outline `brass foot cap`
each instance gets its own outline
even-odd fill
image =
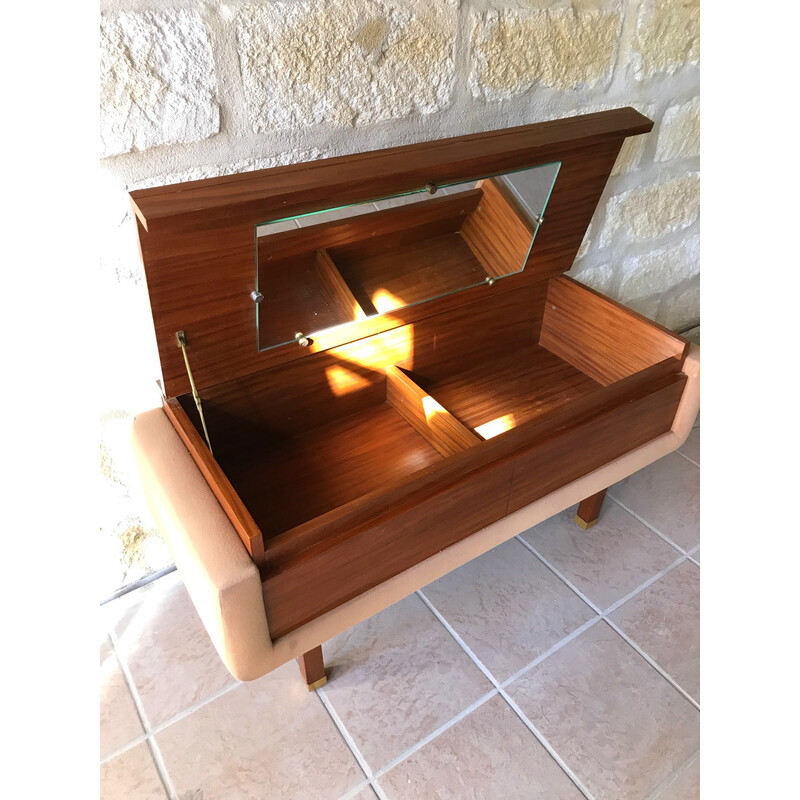
[[[317,689],[321,687],[327,683],[327,676],[323,676],[323,677],[316,681],[310,684],[307,684],[309,693]]]
[[[592,521],[588,522],[585,521],[576,514],[574,520],[578,526],[584,530],[587,530],[597,524],[598,520],[596,519]]]

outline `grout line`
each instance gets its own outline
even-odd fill
[[[152,729],[152,734],[158,734],[162,732],[167,728],[180,721],[231,691],[243,683],[235,680],[232,683],[227,685],[213,694],[206,697],[200,701],[184,709],[168,719],[160,723]]]
[[[148,744],[153,761],[170,798],[179,798],[168,772],[163,756],[157,743],[154,736],[148,737]]]
[[[535,549],[532,545],[519,535],[514,537],[547,568],[564,583],[592,609],[599,615],[602,615],[602,609],[575,586],[540,554]]]
[[[602,612],[602,616],[605,618],[638,594],[650,587],[650,586],[676,568],[687,560],[687,556],[681,556],[665,568],[645,581],[632,591],[618,600]]]
[[[589,790],[566,763],[557,753],[547,740],[545,736],[537,729],[514,700],[509,696],[505,690],[501,689],[500,694],[512,709],[540,743],[561,768],[579,790],[589,800],[593,800],[593,796]]]
[[[605,619],[604,621],[663,677],[677,690],[699,711],[700,707],[699,703],[687,692],[650,656],[611,620]]]
[[[697,467],[700,468],[700,464],[692,459],[687,455],[681,451],[677,450],[673,452],[675,452],[680,455],[685,459]]]
[[[408,749],[375,772],[374,779],[380,778],[392,769],[415,753],[459,722],[471,713],[494,697],[498,695],[498,689],[494,688],[479,698],[448,721],[416,743]]]
[[[664,534],[625,505],[611,494],[606,496],[650,530],[656,534],[675,549],[679,551],[683,556],[687,552]]]
[[[418,595],[475,664],[489,679],[497,688],[497,692],[503,697],[512,709],[533,734],[580,791],[591,800],[591,796],[577,777],[556,752],[544,736],[540,734],[515,703],[509,697],[502,687],[491,673],[466,644],[429,600],[418,590]],[[601,618],[597,617],[589,621],[573,632],[536,659],[534,663],[538,663],[552,653],[563,646]],[[487,700],[496,693],[491,692],[482,702]],[[461,716],[466,716],[472,709],[467,709]],[[517,676],[512,676],[503,686],[512,680]],[[527,666],[524,671],[532,667],[533,663]]]
[[[369,787],[374,788],[369,780],[366,779],[352,788],[339,797],[338,800],[350,800],[366,788]]]
[[[455,630],[447,621],[441,613],[437,610],[429,599],[423,594],[420,589],[416,593],[422,601],[457,642],[473,662],[488,679],[492,683],[495,688],[499,688],[500,684],[488,669],[469,647]]]
[[[316,690],[316,694],[331,718],[360,767],[367,778],[368,782],[372,785],[373,777],[373,772],[368,763],[350,734],[347,730],[345,725],[325,694],[325,687],[323,686]]]
[[[650,656],[612,621],[608,617],[617,609],[683,563],[690,559],[684,555],[680,557],[667,567],[645,581],[636,588],[603,611],[580,592],[527,542],[521,540],[539,560],[597,611],[600,616],[589,622],[593,624],[602,619],[671,684],[699,710],[699,704]],[[567,641],[563,641],[546,653],[535,662],[529,665],[503,684],[503,688],[508,685],[530,669],[552,652],[561,647]],[[577,634],[591,625],[587,623],[578,631],[574,632],[568,638],[575,638]]]
[[[692,755],[676,770],[672,774],[666,778],[649,794],[645,800],[657,800],[657,798],[662,797],[665,791],[671,786],[684,774],[688,771],[699,758],[699,750]]]
[[[149,736],[146,732],[138,735],[133,739],[102,756],[99,762],[101,766],[120,756],[142,743],[146,741]]]
[[[153,732],[147,715],[144,709],[142,701],[134,682],[126,659],[121,657],[118,651],[119,643],[113,627],[107,632],[117,660],[145,732],[145,736],[152,759],[160,779],[170,799],[177,799],[177,793],[168,772],[159,748],[152,735]]]
[[[528,664],[506,679],[500,686],[501,691],[530,670],[537,666],[548,657],[564,647],[594,625],[602,620],[602,615],[597,615],[583,624]]]
[[[148,585],[176,571],[177,567],[173,564],[155,572],[140,578],[115,590],[110,596],[100,602],[101,607],[111,602]]]

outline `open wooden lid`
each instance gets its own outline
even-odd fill
[[[174,397],[191,391],[183,357],[176,339],[177,331],[185,331],[187,349],[198,390],[418,319],[465,303],[478,301],[488,292],[509,291],[570,269],[625,137],[649,132],[654,123],[630,107],[583,116],[229,176],[131,192],[160,357],[165,395]],[[349,325],[332,337],[320,337],[311,348],[288,346],[258,352],[252,293],[256,274],[256,225],[263,222],[422,189],[430,182],[444,185],[553,162],[562,162],[547,210],[547,223],[538,234],[524,271],[500,282],[496,288],[476,287],[383,317],[374,317]]]

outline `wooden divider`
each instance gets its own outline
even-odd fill
[[[402,369],[393,365],[386,368],[387,386],[387,400],[403,418],[435,448],[445,457],[469,449],[483,440],[472,432],[415,383]]]

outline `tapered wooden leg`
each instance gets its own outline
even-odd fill
[[[575,521],[582,529],[587,530],[597,523],[602,507],[607,490],[605,489],[585,499],[580,503],[575,517]]]
[[[297,659],[301,674],[307,685],[309,691],[313,691],[322,686],[327,682],[324,666],[322,647],[318,646],[302,655]]]

